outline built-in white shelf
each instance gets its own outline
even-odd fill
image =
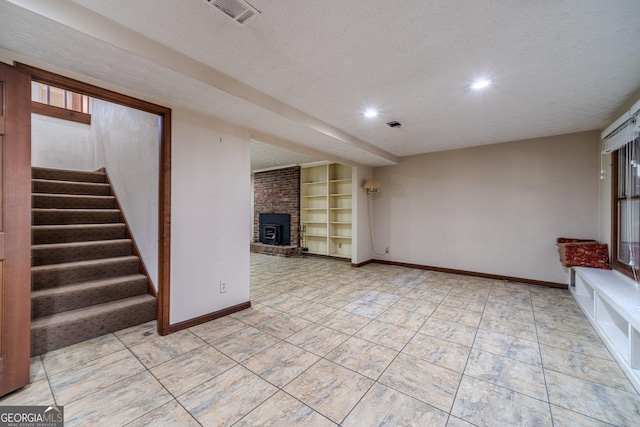
[[[334,163],[302,165],[301,172],[301,201],[303,232],[303,241],[309,252],[313,253],[347,258],[351,258],[352,212],[352,167]]]
[[[638,392],[640,392],[640,287],[632,280],[616,271],[581,267],[572,267],[569,289],[590,322]]]

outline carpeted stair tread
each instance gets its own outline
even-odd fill
[[[71,242],[48,244],[32,245],[32,266],[56,264],[77,261],[105,258],[111,258],[124,256],[128,256],[132,254],[132,239],[116,239],[112,240]]]
[[[72,194],[81,195],[97,195],[106,196],[111,195],[110,185],[106,183],[91,183],[67,181],[49,180],[32,179],[32,193]]]
[[[47,265],[35,266],[31,268],[32,278],[32,290],[39,290],[53,287],[57,287],[79,282],[133,274],[138,273],[139,265],[139,259],[135,256],[120,257],[92,260],[88,260]]]
[[[111,240],[116,239],[122,239],[126,237],[126,227],[124,223],[111,223],[107,224],[85,224],[63,225],[40,225],[32,226],[32,243],[36,245],[50,243],[58,243],[84,241]]]
[[[33,225],[56,225],[79,224],[113,223],[117,223],[121,221],[120,210],[116,209],[54,209],[50,208],[44,209],[35,207],[32,211],[32,217]]]
[[[76,195],[62,194],[32,193],[32,208],[47,208],[70,209],[113,209],[116,207],[115,202],[115,196]]]
[[[86,171],[80,171],[59,169],[32,167],[32,179],[41,179],[65,181],[72,181],[89,182],[102,183],[106,182],[106,176],[104,172]]]
[[[145,294],[89,307],[63,312],[33,320],[31,326],[31,354],[34,356],[102,335],[151,321],[156,318],[156,301],[154,297]]]
[[[32,318],[38,318],[89,306],[145,294],[147,290],[146,276],[139,274],[122,276],[92,281],[82,282],[54,288],[33,291],[31,296],[32,306]]]

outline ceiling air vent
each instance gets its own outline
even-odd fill
[[[249,22],[260,14],[260,12],[244,0],[203,0],[210,5],[230,19],[242,26],[244,26]]]
[[[398,128],[402,126],[402,124],[400,122],[396,121],[391,121],[386,123],[389,127],[394,128]]]

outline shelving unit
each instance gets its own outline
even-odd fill
[[[301,201],[302,223],[304,234],[304,245],[311,253],[349,258],[351,257],[352,217],[352,167],[334,163],[324,163],[304,166],[301,171]]]
[[[640,288],[630,279],[615,271],[580,267],[573,267],[569,287],[570,291],[592,325],[621,367],[635,388],[640,392]]]

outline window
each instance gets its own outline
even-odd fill
[[[89,105],[89,97],[84,95],[60,88],[37,82],[32,82],[32,112],[37,114],[46,115],[62,119],[75,121],[83,123],[90,124]]]
[[[617,269],[627,273],[637,279],[640,259],[640,137],[620,148],[613,153],[614,198],[613,203],[613,221],[614,227],[612,265]]]

